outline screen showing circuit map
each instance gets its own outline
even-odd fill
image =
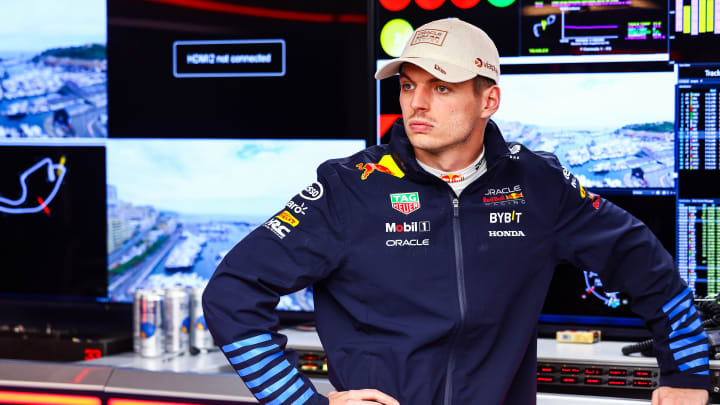
[[[3,247],[3,265],[0,269],[3,279],[0,285],[0,294],[98,298],[106,295],[107,276],[103,271],[106,252],[105,235],[105,151],[103,147],[64,146],[60,147],[12,146],[0,146],[0,243]]]

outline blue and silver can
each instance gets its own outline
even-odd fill
[[[203,287],[194,287],[190,293],[190,315],[191,327],[190,344],[193,350],[201,352],[209,351],[215,347],[214,340],[208,329],[203,313],[202,304],[202,296],[204,289]]]
[[[189,351],[189,335],[190,327],[189,294],[187,288],[178,286],[165,290],[165,313],[166,317],[165,321],[165,352],[175,354],[182,354]]]
[[[144,357],[156,357],[161,356],[164,352],[164,296],[161,291],[155,290],[144,290],[138,289],[134,295],[133,308],[134,314],[133,318],[134,326],[134,351]]]

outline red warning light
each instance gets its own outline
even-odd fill
[[[453,4],[459,8],[466,9],[471,8],[475,6],[479,3],[479,0],[451,0]]]
[[[410,0],[380,0],[381,5],[386,9],[390,11],[398,11],[402,10],[406,7],[407,7],[410,2]]]
[[[445,0],[415,0],[416,4],[421,8],[427,10],[434,10],[438,8],[443,4]]]
[[[97,359],[102,357],[102,351],[98,349],[93,349],[87,348],[85,349],[84,350],[84,359],[87,360]]]

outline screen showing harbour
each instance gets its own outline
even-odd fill
[[[674,94],[675,74],[671,72],[643,72],[637,73],[518,74],[502,76],[500,83],[502,93],[500,108],[493,118],[498,124],[507,140],[520,142],[532,150],[542,150],[554,153],[563,165],[575,174],[584,186],[598,188],[674,188]]]
[[[104,1],[80,0],[69,2],[59,2],[47,0],[5,0],[2,4],[2,41],[0,45],[0,142],[11,142],[16,139],[81,138],[107,138],[107,96],[106,5]]]
[[[315,169],[326,159],[350,155],[366,146],[363,140],[205,140],[109,139],[107,143],[108,201],[108,268],[109,276],[108,299],[112,301],[129,302],[137,288],[165,288],[176,285],[191,286],[204,286],[224,256],[236,243],[286,205],[288,201],[304,187],[316,180]],[[285,310],[312,310],[312,292],[302,291],[282,298],[278,308]]]

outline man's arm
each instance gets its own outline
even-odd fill
[[[680,277],[672,257],[643,223],[613,204],[584,190],[577,179],[559,165],[556,159],[548,159],[555,170],[554,176],[560,179],[561,184],[552,186],[559,200],[555,231],[558,236],[556,250],[558,257],[575,265],[598,273],[604,284],[615,290],[623,291],[631,297],[631,309],[641,316],[654,337],[654,346],[660,368],[660,386],[706,390],[710,386],[707,337],[700,323],[699,315],[692,303],[692,293]]]
[[[212,277],[203,295],[203,308],[207,324],[215,340],[233,367],[260,403],[277,405],[284,404],[328,404],[328,399],[317,393],[307,377],[297,370],[297,353],[286,348],[287,338],[275,331],[278,321],[275,309],[280,296],[296,291],[326,277],[336,268],[344,252],[343,227],[334,203],[330,185],[319,169],[319,180],[291,199],[284,208],[252,232],[227,254]]]

